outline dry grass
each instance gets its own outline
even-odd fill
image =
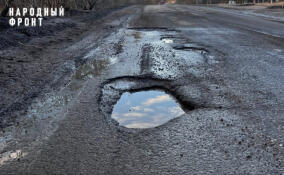
[[[81,9],[86,10],[99,9],[110,8],[128,5],[131,4],[156,4],[160,1],[158,0],[12,0],[12,3],[10,3],[10,6],[13,7],[58,7],[62,6],[68,9]],[[0,0],[0,8],[4,9],[3,8],[6,0]]]

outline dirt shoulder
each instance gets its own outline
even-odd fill
[[[228,8],[239,9],[248,9],[252,10],[261,9],[274,9],[281,8],[279,9],[283,8],[282,5],[284,6],[284,2],[277,2],[275,3],[259,3],[252,5],[254,4],[240,4],[236,5],[222,4],[216,4],[216,6]]]
[[[246,12],[253,13],[253,14],[265,17],[280,18],[284,17],[284,2],[279,2],[277,3],[272,3],[274,4],[268,3],[260,3],[253,5],[237,5],[221,4],[217,4],[213,6],[218,7],[229,9],[240,10]]]
[[[115,19],[117,8],[111,10],[98,12],[72,11],[67,14],[65,18],[60,18],[46,19],[43,27],[39,28],[9,28],[7,19],[3,18],[0,19],[0,100],[0,129],[14,124],[18,116],[22,116],[26,112],[26,108],[32,103],[33,99],[38,98],[43,94],[60,89],[68,83],[72,74],[76,68],[86,61],[83,57],[84,52],[91,43],[99,40],[117,29],[118,26],[105,24],[105,20],[110,19]],[[91,40],[89,37],[88,42],[80,43],[80,48],[74,45],[90,35],[93,32]],[[68,49],[73,46],[77,49]]]

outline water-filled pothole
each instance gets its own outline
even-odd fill
[[[166,39],[162,39],[163,42],[167,44],[172,44],[174,41],[172,39],[168,39],[164,38]]]
[[[184,44],[186,45],[179,46],[175,46],[172,48],[176,50],[187,51],[198,52],[202,54],[205,54],[209,52],[207,49],[193,45],[194,44]]]
[[[129,128],[149,128],[156,127],[160,125],[164,124],[170,120],[184,114],[184,112],[181,108],[171,96],[162,91],[156,91],[145,91],[133,93],[129,93],[127,92],[122,95],[120,99],[114,107],[112,114],[112,118],[119,122],[120,125]]]

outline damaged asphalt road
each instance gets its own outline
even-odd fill
[[[130,174],[262,174],[284,174],[284,168],[284,49],[284,24],[248,14],[241,14],[215,8],[177,5],[129,7],[115,13],[125,13],[118,18],[110,18],[104,22],[108,26],[116,26],[114,31],[100,40],[95,39],[96,32],[90,32],[81,40],[65,48],[65,52],[82,53],[82,64],[75,69],[66,86],[34,101],[27,109],[24,117],[20,117],[17,127],[8,127],[0,134],[0,174]],[[165,91],[173,96],[185,111],[183,115],[159,127],[147,129],[131,129],[122,127],[115,121],[111,119],[111,111],[123,92],[157,89]],[[66,66],[74,66],[74,62],[67,62]]]

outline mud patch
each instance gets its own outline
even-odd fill
[[[53,36],[57,33],[68,28],[74,28],[78,25],[75,22],[67,19],[60,22],[61,23],[56,23],[56,19],[46,19],[45,24],[44,26],[40,27],[33,27],[29,28],[21,27],[11,28],[9,25],[8,19],[4,17],[0,17],[0,49],[8,48],[9,47],[14,46],[18,46],[29,41],[33,38],[36,38],[46,36]]]
[[[124,126],[128,128],[149,128],[156,127],[165,123],[172,119],[173,119],[185,113],[184,112],[171,96],[161,91],[144,91],[140,92],[132,93],[125,92],[122,96],[118,102],[114,107],[112,114],[112,118],[119,122],[120,126]]]
[[[85,78],[86,77],[92,78],[93,77],[100,74],[110,63],[110,61],[108,60],[92,60],[83,65],[78,68],[73,77],[73,78],[77,80],[81,80]]]
[[[132,34],[135,39],[138,40],[141,38],[141,33],[139,32],[135,32]]]

